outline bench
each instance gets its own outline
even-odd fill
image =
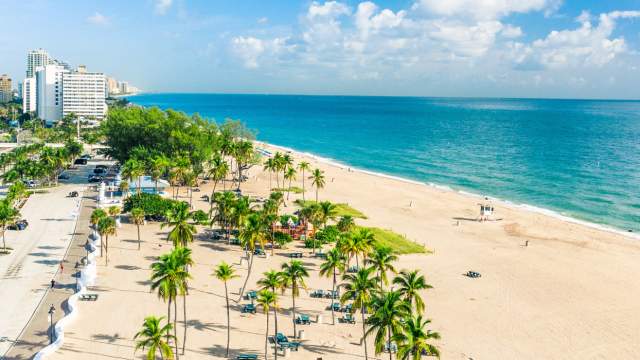
[[[83,301],[96,301],[98,297],[98,294],[83,294],[80,296],[80,300]]]
[[[355,319],[351,314],[347,313],[340,319],[341,322],[346,323],[355,324]]]
[[[258,356],[254,354],[240,354],[236,356],[236,360],[257,360],[258,358]]]
[[[251,304],[245,304],[242,309],[242,313],[251,313],[255,314],[256,313],[256,309],[255,305]]]
[[[290,252],[289,257],[294,258],[301,258],[303,257],[303,253],[299,252],[294,252],[296,253],[291,253]]]

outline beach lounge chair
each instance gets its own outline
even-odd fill
[[[254,304],[245,304],[242,309],[242,313],[250,313],[255,314],[256,312],[256,308]]]
[[[331,307],[333,310],[334,311],[340,311],[341,307],[340,303],[337,302],[333,302],[331,306]]]
[[[395,342],[391,342],[391,344],[390,345],[387,341],[384,346],[384,352],[388,352],[395,353],[397,352],[397,345]]]
[[[347,313],[351,313],[352,309],[352,304],[347,304],[346,306],[341,309],[341,311]]]
[[[259,357],[255,354],[240,354],[236,356],[236,360],[257,360],[258,358]]]
[[[324,291],[319,289],[320,290],[315,290],[309,295],[313,298],[320,298],[324,297]]]
[[[295,321],[298,324],[310,325],[310,320],[309,316],[304,314],[301,314],[297,316]]]
[[[265,254],[264,250],[260,248],[256,248],[254,251],[254,255],[260,256],[264,256]]]
[[[96,301],[98,297],[98,294],[83,294],[80,296],[80,300],[83,301]]]
[[[358,266],[354,266],[356,265],[349,267],[347,271],[349,273],[354,273],[358,272],[359,269]]]
[[[302,258],[303,256],[302,252],[293,252],[295,253],[291,253],[288,255],[292,258]]]
[[[276,340],[278,344],[283,343],[289,343],[288,338],[281,333],[277,333],[276,336]]]
[[[324,296],[327,298],[337,299],[339,298],[339,294],[338,291],[328,290],[327,291]]]
[[[247,292],[246,296],[245,296],[247,300],[253,300],[257,299],[257,292],[255,291],[250,291],[248,292]]]
[[[343,315],[343,316],[340,320],[342,321],[340,322],[354,324],[356,323],[355,319],[352,314],[348,313],[347,313]]]
[[[477,272],[473,271],[468,271],[465,275],[471,278],[477,278],[481,277],[481,274]]]

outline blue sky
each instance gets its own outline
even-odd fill
[[[603,1],[598,0],[454,0],[302,1],[285,0],[263,1],[166,0],[95,1],[0,0],[0,22],[8,31],[0,32],[0,73],[8,73],[15,79],[24,77],[26,54],[31,48],[46,48],[51,55],[75,65],[84,64],[92,70],[101,71],[149,91],[385,95],[598,98],[640,98],[640,2],[636,0]]]

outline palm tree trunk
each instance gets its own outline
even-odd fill
[[[210,204],[210,208],[209,212],[211,215],[213,208],[213,203],[214,205],[213,198],[214,200],[215,191],[217,186],[218,180],[215,180],[214,183],[213,190],[212,188],[211,196],[209,200]]]
[[[268,340],[269,322],[269,313],[267,310],[267,322],[265,334],[265,359],[269,358],[268,357]]]
[[[229,299],[228,294],[227,283],[225,280],[225,294],[226,300],[227,320],[227,338],[226,355],[227,359],[229,357],[230,339],[230,314]]]
[[[269,171],[269,192],[273,191],[272,190],[272,173],[273,172]]]
[[[185,350],[187,333],[187,318],[186,301],[187,293],[183,294],[183,320],[184,330],[183,335],[182,352],[183,356],[185,354]]]
[[[176,298],[173,303],[174,305],[174,330],[175,352],[176,360],[178,360],[178,346],[177,327],[177,298]]]
[[[3,225],[2,228],[2,232],[3,248],[3,252],[6,252],[6,246],[5,229],[5,225]]]
[[[292,315],[293,313],[294,334],[293,337],[296,338],[297,338],[297,328],[295,318],[296,320],[296,315],[295,296],[294,294],[295,282],[292,287],[292,298],[293,306],[292,311],[293,309]]]
[[[317,204],[318,202],[318,190],[319,190],[317,186],[316,188],[316,195],[315,200]]]
[[[105,264],[108,265],[108,235],[106,235],[105,238]]]
[[[389,356],[389,360],[392,360],[392,356],[391,341],[391,328],[389,325],[387,330],[388,334],[388,340]]]
[[[293,179],[289,179],[289,184],[287,194],[287,200],[289,200],[290,193],[291,189],[291,180]]]
[[[363,331],[363,335],[362,339],[364,347],[365,356],[365,360],[368,360],[368,354],[366,338],[365,318],[365,310],[364,303],[361,307],[362,325]]]
[[[302,183],[303,191],[302,195],[303,199],[303,204],[305,201],[305,175],[304,170],[303,168],[302,174],[303,178],[302,179]]]
[[[275,329],[274,335],[275,343],[275,359],[277,360],[278,356],[278,348],[277,339],[278,327],[277,314],[277,310],[275,304],[274,305],[273,309],[274,313],[274,317]]]
[[[138,224],[136,224],[137,226],[138,245],[138,250],[140,250],[141,246],[140,229],[140,225]]]
[[[336,269],[334,266],[333,273],[333,278],[332,293],[330,297],[331,301],[330,303],[332,316],[332,325],[335,325],[335,317],[333,304],[334,300],[334,298],[333,294],[335,293],[336,283]]]
[[[172,301],[170,296],[169,298],[167,312],[167,323],[170,324],[171,322],[171,305]],[[168,342],[169,340],[169,331],[167,331],[166,341]]]
[[[248,280],[251,274],[252,267],[253,261],[253,257],[254,259],[253,253],[250,252],[249,255],[249,263],[248,268],[247,275],[245,279],[244,283],[241,289],[240,294],[238,301],[238,302],[242,299]]]

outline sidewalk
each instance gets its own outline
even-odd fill
[[[48,311],[52,303],[56,310],[53,317],[54,323],[63,317],[67,310],[67,299],[76,291],[76,277],[79,273],[82,261],[86,254],[84,246],[90,233],[89,224],[90,215],[95,207],[95,198],[97,193],[87,190],[82,200],[79,217],[75,229],[72,240],[63,261],[64,271],[58,270],[55,276],[56,285],[54,289],[49,289],[30,320],[15,343],[6,354],[3,359],[9,360],[30,359],[40,350],[49,344],[49,318]]]

